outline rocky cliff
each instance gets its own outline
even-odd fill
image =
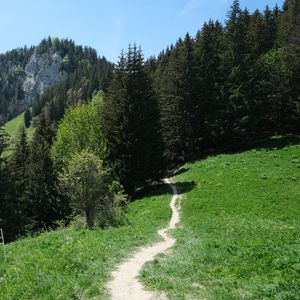
[[[28,107],[32,105],[37,95],[41,95],[45,90],[47,88],[54,85],[67,78],[68,74],[67,72],[61,69],[63,58],[58,52],[51,49],[47,52],[39,54],[35,49],[28,53],[30,50],[18,49],[13,52],[9,52],[8,54],[0,55],[0,121],[4,122],[12,118],[17,115]]]
[[[30,57],[29,61],[25,67],[25,75],[24,80],[22,86],[24,93],[24,97],[22,103],[24,107],[30,105],[38,94],[42,94],[44,90],[48,87],[58,83],[62,80],[66,79],[68,74],[64,71],[60,71],[60,66],[62,61],[62,57],[57,53],[49,54],[50,53],[45,53],[41,55],[35,53]]]
[[[110,80],[113,68],[113,64],[109,62],[103,57],[98,57],[96,50],[90,47],[84,47],[80,45],[76,45],[74,41],[68,39],[48,38],[42,40],[39,45],[30,47],[17,48],[0,55],[0,123],[4,123],[13,118],[31,105],[34,117],[46,110],[53,118],[61,119],[65,107],[72,103],[74,104],[83,100],[90,99],[94,91],[105,89],[108,85]],[[64,82],[56,89],[55,85],[63,80]],[[37,95],[43,95],[38,98]],[[70,79],[67,81],[63,79]]]

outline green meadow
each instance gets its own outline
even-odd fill
[[[171,212],[169,208],[170,194],[169,188],[163,185],[158,188],[154,188],[148,196],[140,198],[129,204],[126,215],[127,219],[126,225],[116,228],[85,230],[72,228],[43,233],[35,237],[22,239],[7,246],[8,261],[4,263],[2,249],[0,249],[0,299],[81,299],[106,299],[107,295],[104,287],[110,276],[111,272],[116,265],[127,257],[137,247],[160,240],[157,230],[165,226],[170,218]]]
[[[172,233],[177,239],[176,246],[166,254],[160,255],[152,262],[146,264],[140,276],[147,289],[153,289],[166,292],[170,299],[300,299],[300,142],[277,138],[257,146],[253,149],[238,153],[209,156],[198,161],[184,165],[172,178],[182,195],[181,204],[181,220],[177,228]],[[43,233],[38,236],[25,238],[7,245],[8,261],[4,262],[3,255],[0,250],[0,299],[108,299],[106,285],[114,268],[140,246],[161,240],[156,231],[166,225],[170,217],[169,201],[171,196],[169,188],[161,183],[145,191],[134,201],[129,204],[126,214],[127,223],[117,228],[86,230],[73,227]]]
[[[178,175],[173,178],[173,182],[194,182],[194,188],[185,194],[182,200],[181,223],[174,232],[177,242],[170,255],[161,255],[153,262],[147,264],[140,277],[146,286],[166,292],[170,299],[279,299],[293,300],[300,299],[300,149],[299,140],[290,144],[288,139],[272,139],[252,150],[239,153],[210,156],[194,163],[186,164]]]
[[[15,145],[18,139],[19,133],[21,128],[24,127],[24,112],[23,112],[16,117],[9,121],[4,125],[4,129],[7,134],[9,135],[10,140],[10,144],[13,148],[13,145]],[[34,130],[32,126],[28,127],[26,130],[28,138],[29,139],[31,139],[33,135]]]

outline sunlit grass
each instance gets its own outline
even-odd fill
[[[33,238],[25,239],[7,245],[8,262],[4,263],[0,248],[0,299],[86,299],[90,298],[97,299],[106,299],[107,295],[104,287],[109,278],[111,272],[115,266],[139,246],[161,239],[155,231],[160,228],[165,226],[171,214],[168,204],[170,200],[169,188],[164,186],[154,191],[153,196],[141,198],[129,204],[127,214],[128,224],[117,228],[110,228],[103,230],[84,230],[66,229],[45,233]]]
[[[178,228],[174,233],[178,240],[170,256],[162,255],[152,263],[148,263],[142,275],[142,279],[148,287],[165,291],[173,299],[300,299],[300,144],[277,148],[255,149],[243,153],[213,156],[194,163],[185,165],[185,171],[173,178],[173,181],[188,182],[194,181],[195,188],[187,192],[182,202],[182,220]]]
[[[6,156],[9,155],[14,148],[14,147],[17,142],[21,128],[24,127],[24,112],[23,112],[13,119],[9,121],[4,125],[4,129],[5,131],[9,136],[9,149],[2,155]],[[31,125],[30,127],[26,129],[28,140],[31,140],[34,132],[34,129]]]

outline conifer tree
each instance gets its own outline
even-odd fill
[[[4,231],[7,239],[9,240],[11,239],[10,235],[11,234],[7,232],[8,227],[9,228],[7,220],[9,218],[11,211],[11,206],[10,208],[9,203],[7,200],[7,191],[9,190],[8,181],[7,183],[8,175],[8,170],[6,166],[6,161],[7,160],[2,157],[3,152],[7,149],[8,143],[8,136],[5,131],[1,123],[0,125],[0,207],[1,205],[0,214],[0,226]]]
[[[53,135],[53,131],[49,121],[42,115],[38,126],[34,134],[30,149],[27,172],[28,182],[26,193],[27,200],[29,204],[28,209],[28,215],[32,221],[31,228],[33,230],[38,230],[42,228],[54,227],[56,221],[64,217],[64,214],[67,206],[59,196],[60,196],[57,189],[57,177],[54,170],[53,163],[50,156],[50,151]]]
[[[0,124],[0,172],[2,171],[3,163],[4,163],[4,159],[2,157],[3,152],[4,152],[8,145],[8,136],[5,131],[2,124]],[[2,174],[0,174],[1,175],[0,178],[0,190],[2,185],[3,186],[1,181],[4,179],[4,175]]]
[[[293,31],[295,27],[295,21],[297,20],[296,15],[297,17],[297,10],[299,10],[299,0],[285,0],[283,6],[283,12],[279,15],[278,26],[278,31],[276,44],[281,47],[289,43],[293,37]]]
[[[222,26],[219,22],[208,21],[210,22],[204,24],[202,30],[197,33],[194,48],[194,53],[196,61],[196,76],[197,84],[196,91],[197,103],[194,109],[196,110],[198,116],[198,120],[193,129],[197,131],[198,147],[202,148],[211,147],[220,143],[221,138],[224,125],[223,123],[225,118],[225,104],[222,93],[224,82],[224,76],[222,68],[222,57],[224,49],[224,31]]]
[[[8,136],[4,129],[2,124],[0,124],[0,199],[3,199],[4,195],[5,179],[6,177],[4,169],[4,160],[2,156],[3,152],[5,151],[8,146]]]
[[[1,123],[0,125],[0,160],[2,155],[2,154],[7,147],[8,145],[8,134],[5,132],[4,127]]]
[[[195,87],[195,64],[193,52],[193,40],[187,33],[185,39],[178,41],[175,47],[170,53],[167,64],[161,77],[161,82],[158,88],[160,107],[162,134],[165,149],[164,154],[166,160],[169,165],[174,167],[192,156],[196,147],[196,132],[193,128],[197,122]]]
[[[225,52],[224,69],[227,79],[225,92],[227,103],[227,110],[225,134],[227,141],[238,144],[245,141],[246,134],[245,132],[248,125],[248,105],[246,96],[248,87],[249,78],[248,74],[249,58],[250,59],[248,33],[250,22],[250,13],[246,10],[242,11],[239,5],[239,1],[235,0],[229,14],[229,20],[227,21],[225,33],[227,50]]]
[[[159,120],[157,104],[152,85],[144,67],[142,51],[135,46],[129,46],[128,52],[125,57],[123,51],[115,72],[105,100],[102,115],[102,126],[108,149],[107,160],[114,173],[124,187],[127,193],[131,194],[136,188],[141,186],[148,181],[158,177],[161,166],[161,158]]]
[[[266,52],[273,48],[276,41],[277,33],[278,21],[279,11],[279,7],[276,5],[272,12],[272,10],[267,6],[264,12],[264,17],[263,15],[264,20],[263,31],[263,38],[264,52]]]
[[[27,200],[25,194],[26,189],[28,183],[26,174],[28,161],[29,151],[29,147],[27,143],[26,133],[25,128],[22,128],[19,135],[19,139],[11,156],[8,162],[8,168],[7,166],[8,174],[8,183],[9,189],[6,193],[6,198],[8,203],[6,219],[7,223],[7,228],[9,232],[9,237],[12,239],[17,236],[25,234],[27,225],[29,221],[26,214],[27,210]]]
[[[24,123],[26,128],[27,128],[31,125],[30,124],[32,118],[30,109],[29,108],[27,109],[26,110],[24,114]]]

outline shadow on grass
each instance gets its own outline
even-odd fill
[[[286,147],[287,146],[300,144],[300,137],[298,136],[278,136],[280,137],[275,137],[262,140],[257,142],[252,145],[252,148],[254,148],[258,150],[265,149],[271,150],[278,149],[282,149]]]
[[[300,144],[300,136],[294,135],[288,135],[284,136],[276,136],[272,137],[262,138],[258,140],[250,142],[246,144],[234,145],[234,144],[221,147],[212,148],[197,155],[192,159],[188,162],[193,162],[204,159],[208,157],[223,154],[236,154],[252,150],[260,150],[264,149],[269,150],[282,149],[288,146]]]
[[[182,194],[186,193],[190,191],[196,186],[195,181],[190,181],[188,182],[176,182],[176,185],[178,194]]]
[[[182,174],[188,171],[190,169],[186,167],[182,167],[180,168],[175,171],[171,173],[170,172],[170,176],[173,176],[171,177],[176,176]]]
[[[149,197],[158,196],[166,194],[172,194],[172,191],[169,185],[163,182],[157,182],[148,185],[142,188],[135,192],[135,193],[131,200],[134,201],[144,197]],[[185,193],[191,190],[195,187],[195,183],[196,182],[193,181],[189,182],[176,182],[176,186],[179,194]]]

